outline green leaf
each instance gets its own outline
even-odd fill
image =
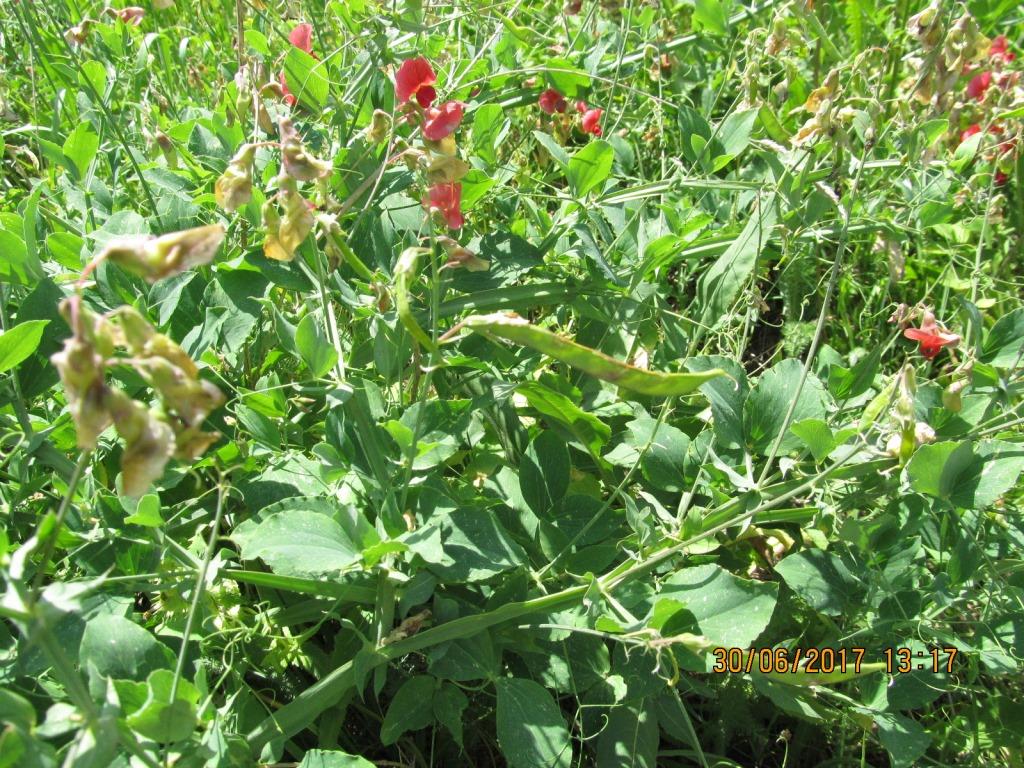
[[[338,358],[338,353],[324,335],[320,324],[312,314],[308,314],[301,319],[295,330],[294,342],[297,350],[315,378],[321,378],[336,365]]]
[[[337,521],[326,515],[300,509],[295,509],[271,515],[254,527],[234,531],[232,538],[239,544],[243,558],[247,560],[263,559],[276,574],[301,577],[335,574],[355,564],[360,558],[360,550]]]
[[[68,137],[63,146],[63,153],[70,162],[71,166],[75,172],[76,179],[84,179],[89,166],[99,149],[99,138],[92,130],[90,124],[86,121],[81,121]]]
[[[569,732],[559,707],[546,689],[531,680],[512,678],[504,678],[496,681],[497,697],[497,731],[499,747],[511,768],[569,768],[573,758]]]
[[[434,718],[448,729],[459,747],[463,749],[463,714],[469,705],[469,701],[465,694],[455,685],[444,682],[434,695],[433,704]]]
[[[564,395],[538,382],[528,382],[515,387],[517,391],[525,396],[530,406],[552,421],[556,427],[563,429],[569,437],[577,442],[594,457],[598,456],[602,446],[608,442],[611,436],[611,429],[597,417],[584,411]]]
[[[12,231],[5,229],[0,229],[0,282],[6,282],[29,286],[45,277],[43,270],[37,259],[31,257],[22,236]]]
[[[744,447],[745,435],[743,424],[743,406],[749,391],[749,384],[743,367],[735,361],[721,356],[701,356],[687,359],[686,366],[689,371],[702,372],[718,369],[725,371],[725,376],[709,380],[701,385],[700,390],[710,401],[713,419],[713,427],[717,441],[725,447],[734,448]]]
[[[889,712],[876,714],[874,720],[878,727],[879,739],[882,745],[890,754],[892,768],[907,768],[917,764],[918,759],[925,753],[931,743],[932,739],[920,724],[909,718],[899,714]]]
[[[175,676],[170,670],[160,669],[151,673],[146,681],[147,697],[142,707],[127,717],[126,722],[133,729],[145,737],[159,743],[171,743],[188,739],[192,734],[198,724],[197,709],[200,693],[191,683],[183,679],[179,680],[177,690],[172,700],[171,693]]]
[[[747,442],[751,449],[762,454],[768,451],[783,428],[786,416],[803,375],[803,365],[796,359],[787,359],[778,363],[760,377],[744,403],[744,422]],[[828,409],[829,399],[822,383],[813,374],[808,373],[791,419],[791,424],[810,419],[824,420]],[[780,444],[780,452],[785,453],[798,449],[802,440],[787,427],[787,432]]]
[[[986,335],[979,358],[983,362],[998,368],[1007,368],[1020,367],[1024,361],[1024,308],[1018,308],[999,318]]]
[[[417,675],[406,680],[396,693],[390,703],[381,728],[380,737],[383,745],[388,746],[396,742],[401,735],[409,731],[419,730],[434,723],[434,713],[433,700],[438,681],[431,676]]]
[[[971,509],[985,509],[1013,487],[1024,468],[1024,450],[1017,444],[989,440],[973,444],[969,442],[943,442],[920,446],[906,466],[906,470],[911,486],[915,491],[947,500],[960,507]]]
[[[579,90],[589,88],[591,80],[589,75],[575,67],[571,62],[563,58],[552,58],[547,60],[547,67],[544,72],[552,87],[568,98],[573,98],[578,94]]]
[[[431,569],[449,581],[474,582],[486,579],[526,563],[528,558],[522,548],[510,537],[492,511],[483,509],[456,509],[442,519],[442,534],[443,550],[448,562],[440,565],[433,565]]]
[[[567,168],[567,178],[576,197],[582,198],[605,181],[610,174],[614,160],[614,150],[608,142],[601,140],[596,140],[589,143],[570,158]]]
[[[552,157],[563,169],[567,169],[570,160],[570,156],[563,146],[559,145],[550,135],[541,131],[533,131],[533,135],[540,145],[544,147]]]
[[[724,154],[732,158],[740,154],[749,144],[752,131],[758,117],[759,109],[752,108],[731,113],[719,126],[716,138],[721,145]]]
[[[684,467],[685,459],[690,443],[689,437],[676,427],[663,423],[658,426],[656,420],[645,415],[626,424],[631,434],[628,443],[638,452],[649,446],[641,461],[641,472],[652,485],[660,490],[675,492],[683,491],[684,485]]]
[[[608,716],[608,721],[598,737],[596,748],[597,756],[597,764],[604,768],[655,768],[657,764],[657,756],[660,740],[658,720],[648,697],[641,701],[612,708]]]
[[[809,448],[816,462],[822,462],[836,447],[835,437],[826,422],[820,419],[810,418],[794,423],[789,429]]]
[[[137,624],[120,616],[101,613],[87,622],[80,646],[79,657],[83,669],[94,668],[99,675],[118,679],[143,680],[154,670],[171,668],[173,658],[170,649],[159,642],[148,632]]]
[[[293,46],[289,50],[284,63],[285,78],[289,89],[297,98],[300,104],[316,114],[323,110],[329,93],[329,82],[326,75],[326,65],[302,50]]]
[[[714,329],[728,318],[733,304],[741,289],[750,279],[754,271],[759,255],[770,238],[777,216],[774,196],[761,200],[757,211],[748,221],[738,236],[710,267],[700,277],[697,288],[697,304],[700,314],[699,322],[710,329]]]
[[[835,398],[843,400],[859,396],[870,388],[876,376],[884,347],[877,344],[850,369],[835,365],[829,367],[828,388]]]
[[[510,129],[511,121],[505,116],[503,108],[497,104],[485,104],[476,109],[473,116],[472,132],[473,152],[491,165],[496,164],[498,160],[497,148],[502,142]]]
[[[537,436],[528,447],[520,465],[519,474],[520,487],[523,497],[532,510],[539,515],[543,515],[564,497],[569,485],[571,465],[568,451],[563,440],[554,431],[544,431]]]
[[[667,396],[688,394],[710,379],[723,375],[723,371],[714,369],[700,373],[660,373],[634,367],[602,353],[535,326],[515,314],[496,313],[489,315],[472,315],[463,321],[465,326],[490,338],[500,337],[537,350],[598,378],[614,383],[624,389],[641,394],[655,396]]]
[[[298,764],[297,768],[375,768],[375,764],[362,757],[353,755],[343,751],[311,749],[306,752],[302,762]]]
[[[149,527],[160,527],[164,522],[160,513],[161,504],[159,496],[155,494],[146,494],[138,500],[135,511],[129,516],[124,519],[126,523]]]
[[[840,558],[831,552],[813,549],[798,552],[787,556],[776,565],[776,571],[793,591],[810,606],[818,612],[830,615],[840,615],[853,606],[863,597],[864,588],[860,581],[852,574]]]
[[[715,34],[724,35],[728,33],[728,18],[726,9],[722,0],[695,0],[693,17],[698,26]]]
[[[680,570],[664,581],[660,593],[660,598],[671,598],[681,602],[696,620],[696,626],[689,629],[683,627],[678,630],[703,635],[715,646],[749,648],[767,626],[773,614],[777,600],[778,584],[741,579],[712,563]]]
[[[0,336],[0,373],[5,372],[17,366],[35,352],[41,342],[43,330],[50,320],[31,320],[15,326]]]

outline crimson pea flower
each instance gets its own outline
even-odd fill
[[[311,24],[307,23],[300,23],[292,29],[289,35],[289,40],[293,46],[302,50],[307,53],[312,55],[312,34],[313,28]]]
[[[992,73],[986,71],[974,76],[969,82],[966,91],[968,96],[973,99],[980,101],[992,83]]]
[[[1005,35],[998,35],[992,40],[989,51],[989,57],[994,60],[1001,61],[1005,63],[1012,62],[1017,56],[1008,50],[1009,46],[1008,40]]]
[[[293,28],[289,35],[289,40],[292,45],[316,58],[312,51],[312,25],[308,23],[300,23]],[[284,101],[291,107],[294,107],[297,102],[297,98],[290,90],[287,85],[284,71],[282,70],[277,77],[282,89]]]
[[[580,14],[582,7],[582,0],[570,0],[566,5],[564,9],[564,13],[570,16]]]
[[[921,355],[928,359],[932,359],[936,357],[944,346],[956,346],[961,340],[959,335],[946,332],[936,322],[934,314],[929,310],[924,310],[920,328],[909,328],[904,330],[904,337],[919,342]]]
[[[278,76],[278,81],[281,87],[283,94],[283,98],[286,104],[290,107],[294,107],[297,102],[297,98],[290,90],[287,85],[285,77],[285,73],[282,69]]]
[[[600,137],[603,132],[600,124],[600,120],[604,110],[600,108],[591,108],[586,110],[583,114],[581,121],[582,130],[587,133]]]
[[[403,62],[397,71],[395,79],[396,89],[396,95],[400,103],[404,104],[414,96],[419,104],[425,108],[430,106],[436,97],[436,91],[433,86],[436,81],[436,76],[429,62],[423,57],[417,57]]]
[[[960,139],[961,143],[965,141],[970,137],[981,132],[981,128],[979,124],[976,123],[971,125],[961,133]]]
[[[423,135],[427,140],[438,141],[450,135],[459,125],[463,118],[463,103],[456,101],[447,101],[438,108],[431,108],[427,110],[426,117],[423,127]]]
[[[430,209],[436,209],[441,212],[449,228],[458,229],[463,226],[464,220],[460,209],[461,203],[462,185],[457,182],[447,182],[431,185],[428,190],[428,197],[423,204]]]
[[[574,105],[577,112],[581,114],[585,113],[589,108],[586,102],[582,100],[577,100]]]
[[[554,114],[555,112],[564,113],[567,108],[567,103],[565,98],[557,90],[549,88],[541,93],[538,99],[538,103],[542,111],[548,114]]]
[[[994,177],[994,182],[995,186],[1000,187],[1006,185],[1009,180],[1009,175],[1001,171],[996,171]]]

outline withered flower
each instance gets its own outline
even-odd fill
[[[179,273],[211,261],[224,237],[225,231],[221,225],[217,224],[170,233],[162,236],[138,235],[116,238],[104,248],[97,260],[108,259],[150,283]]]
[[[282,117],[279,122],[279,133],[281,145],[283,169],[291,177],[299,181],[311,181],[329,177],[332,171],[332,167],[330,163],[317,158],[307,152],[301,139],[290,118]]]
[[[442,268],[464,268],[472,272],[489,270],[490,262],[480,258],[472,251],[448,236],[439,236],[436,241],[445,249],[448,260]]]
[[[253,170],[256,148],[253,144],[244,144],[234,156],[223,173],[217,180],[215,184],[215,192],[217,203],[226,210],[233,212],[250,201],[252,193],[253,177]]]

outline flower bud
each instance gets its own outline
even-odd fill
[[[378,109],[373,112],[371,124],[366,131],[366,138],[369,143],[378,144],[385,142],[390,134],[392,126],[391,116],[382,110]]]

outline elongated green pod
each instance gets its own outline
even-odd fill
[[[523,318],[513,313],[494,313],[486,315],[473,315],[462,321],[465,327],[491,338],[498,337],[534,349],[559,360],[597,378],[610,382],[635,393],[652,396],[666,396],[685,395],[697,389],[706,381],[727,374],[719,368],[697,373],[661,373],[634,367],[600,352],[533,325]]]

